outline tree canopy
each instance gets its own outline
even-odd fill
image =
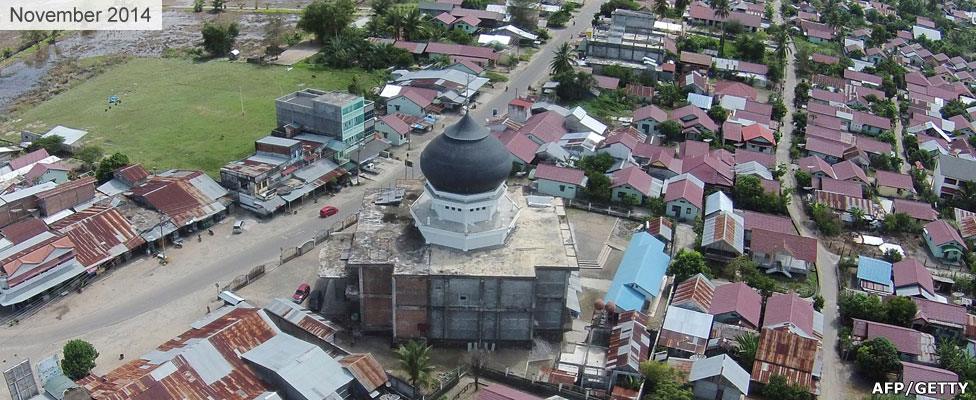
[[[206,22],[202,28],[203,46],[206,51],[213,56],[218,57],[228,54],[232,49],[236,38],[239,34],[239,29],[236,22],[222,23],[224,22]]]
[[[898,351],[892,343],[887,339],[883,337],[876,337],[860,345],[857,349],[855,360],[855,364],[859,372],[864,376],[875,381],[889,381],[888,374],[898,372],[901,367]]]
[[[99,354],[91,344],[83,340],[75,339],[67,342],[62,349],[63,355],[61,366],[64,373],[73,380],[78,380],[86,377],[96,365],[95,361]]]
[[[121,153],[116,152],[107,158],[103,159],[100,161],[96,170],[96,179],[101,183],[107,182],[113,178],[114,171],[129,164],[129,160],[127,156]]]
[[[315,0],[305,8],[297,25],[298,28],[315,35],[317,40],[323,43],[328,39],[337,35],[348,27],[353,22],[356,5],[352,0]]]
[[[64,141],[63,136],[54,135],[43,137],[34,140],[27,148],[27,152],[32,152],[42,148],[46,150],[48,154],[56,154],[61,152]]]
[[[668,273],[675,276],[675,282],[679,283],[699,273],[710,277],[711,272],[705,261],[704,256],[696,250],[681,249],[678,253],[670,265]]]

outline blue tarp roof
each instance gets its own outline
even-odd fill
[[[893,288],[892,275],[892,264],[886,261],[860,255],[858,263],[857,276],[858,279],[883,284]]]
[[[647,299],[658,296],[660,292],[661,281],[665,275],[671,259],[664,250],[664,244],[653,236],[644,232],[639,232],[634,234],[625,252],[605,298],[605,302],[614,302],[616,306],[625,311],[640,310]]]

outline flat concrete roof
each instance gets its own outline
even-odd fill
[[[373,189],[365,195],[356,232],[349,250],[349,265],[367,265],[382,264],[393,265],[395,275],[445,275],[535,277],[535,267],[577,268],[575,258],[570,257],[572,250],[571,240],[561,229],[556,207],[529,207],[520,189],[510,189],[507,194],[522,210],[514,229],[505,245],[466,252],[435,245],[427,245],[419,230],[414,226],[408,207],[421,195],[422,185],[418,184],[406,188],[404,202],[398,206],[384,206],[373,204],[384,189]]]

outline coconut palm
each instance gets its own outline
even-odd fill
[[[711,7],[714,10],[714,14],[719,18],[723,20],[721,29],[719,55],[724,57],[725,31],[725,21],[731,12],[731,8],[729,0],[712,0]]]
[[[792,37],[789,33],[788,28],[781,26],[781,29],[776,30],[773,39],[776,44],[776,56],[783,61],[792,51],[791,45],[792,43]]]
[[[669,9],[669,4],[667,0],[654,0],[654,12],[657,13],[660,18],[665,18]]]
[[[735,356],[744,367],[748,369],[752,368],[757,350],[758,350],[759,339],[758,335],[751,333],[746,333],[735,337]]]
[[[406,25],[406,13],[402,9],[396,8],[388,11],[384,16],[385,21],[392,34],[394,40],[400,40]]]
[[[434,368],[431,362],[430,356],[431,346],[428,346],[418,341],[410,341],[398,348],[395,353],[400,363],[400,367],[408,374],[411,385],[417,388],[421,386],[427,386],[433,379],[433,374]]]
[[[561,75],[561,74],[573,71],[573,50],[568,42],[564,42],[558,49],[554,51],[554,58],[550,64],[552,75]]]
[[[849,211],[852,221],[852,223],[855,229],[860,228],[865,220],[866,215],[864,210],[857,207],[852,207]]]
[[[421,38],[425,32],[425,28],[427,24],[418,8],[416,7],[412,7],[403,16],[403,35],[406,40],[411,40],[415,41]]]

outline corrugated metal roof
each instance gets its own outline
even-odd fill
[[[797,384],[803,386],[813,393],[817,392],[816,383],[812,375],[820,347],[820,342],[815,339],[803,337],[785,328],[762,330],[751,376],[752,380],[767,384],[773,375],[783,375],[790,384]]]
[[[201,327],[192,329],[158,347],[156,351],[113,370],[101,377],[90,375],[79,382],[97,399],[119,400],[126,399],[151,400],[214,399],[231,400],[250,400],[272,390],[239,355],[247,352],[278,334],[276,328],[262,316],[263,311],[251,308],[244,303]]]
[[[245,359],[273,372],[291,388],[307,399],[323,399],[335,396],[338,391],[352,380],[352,376],[348,371],[344,370],[338,362],[328,355],[319,347],[286,334],[278,334],[241,355],[241,358]]]
[[[664,244],[650,234],[642,233],[635,233],[631,239],[615,274],[605,298],[607,302],[614,302],[619,309],[626,311],[640,311],[645,301],[660,294],[660,287],[671,258],[664,251]]]
[[[92,268],[138,247],[145,242],[138,232],[131,224],[117,209],[104,206],[93,206],[62,219],[53,224],[51,228],[66,234],[75,243],[78,260],[88,268]]]
[[[309,312],[289,299],[277,298],[264,308],[269,312],[280,317],[319,338],[328,342],[333,342],[335,333],[340,330],[340,328],[317,314]]]
[[[741,394],[747,394],[749,386],[750,374],[735,362],[728,354],[724,354],[694,361],[688,376],[689,383],[717,376],[721,376],[728,380]]]
[[[864,280],[885,285],[890,289],[893,287],[892,278],[892,267],[891,263],[881,260],[865,256],[860,256],[858,261],[857,276],[858,280]]]
[[[672,298],[672,305],[701,312],[709,312],[715,291],[715,287],[708,278],[700,273],[682,282],[677,286]]]
[[[628,369],[633,372],[639,372],[639,364],[648,359],[652,338],[646,326],[648,317],[637,310],[620,314],[620,321],[611,330],[606,362],[606,369]]]
[[[227,192],[209,177],[198,171],[169,171],[165,173],[150,177],[146,183],[131,189],[132,196],[142,200],[150,206],[171,218],[174,224],[180,227],[202,220],[223,211],[225,207],[217,199],[224,196]]]
[[[386,372],[381,364],[369,353],[359,353],[346,356],[338,361],[369,393],[381,387],[387,383],[389,379]]]

